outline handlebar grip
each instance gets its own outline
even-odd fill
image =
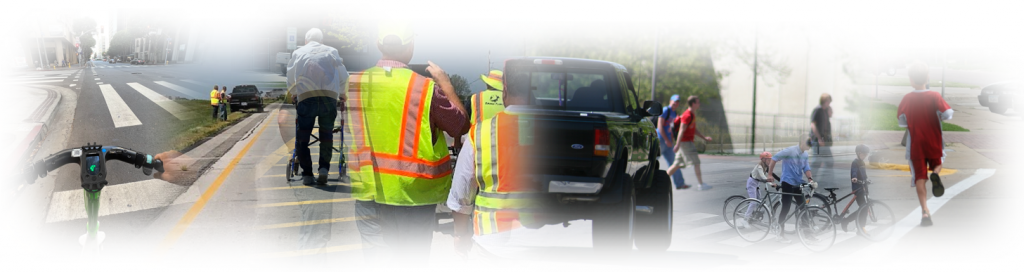
[[[153,161],[152,165],[154,170],[155,170],[162,173],[165,172],[162,160],[157,159]]]

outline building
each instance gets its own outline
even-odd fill
[[[77,38],[72,32],[72,28],[70,16],[56,16],[45,19],[41,19],[31,22],[27,22],[27,27],[22,29],[20,37],[22,41],[22,54],[31,68],[50,69],[64,65],[75,65],[79,64],[79,51],[76,45]]]

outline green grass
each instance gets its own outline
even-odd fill
[[[897,106],[891,104],[879,102],[871,102],[869,105],[868,110],[860,111],[860,117],[864,125],[863,129],[872,130],[878,130],[901,131],[906,129],[899,127],[897,117],[896,119]],[[962,131],[967,132],[969,130],[954,124],[946,122],[942,122],[942,131]]]
[[[178,100],[177,102],[185,106],[189,118],[180,122],[178,126],[173,130],[172,147],[176,150],[184,150],[191,147],[198,142],[219,132],[239,120],[251,114],[247,112],[240,112],[236,111],[229,114],[228,121],[221,121],[213,120],[211,116],[211,107],[208,100]]]

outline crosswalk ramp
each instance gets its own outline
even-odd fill
[[[7,84],[22,85],[28,85],[45,84],[50,85],[62,83],[66,79],[79,71],[76,70],[62,70],[64,71],[43,72],[39,72],[27,74],[15,75],[3,79]]]

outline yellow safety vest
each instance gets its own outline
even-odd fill
[[[352,144],[348,146],[346,160],[351,181],[353,198],[366,201],[373,200],[378,203],[397,206],[422,206],[442,203],[446,199],[451,186],[452,167],[446,141],[439,130],[431,132],[430,119],[430,108],[435,84],[431,79],[421,76],[406,68],[391,68],[389,72],[380,67],[374,67],[350,77],[349,109],[346,124],[347,134],[351,136]],[[433,135],[438,135],[437,141],[433,142]]]
[[[470,120],[474,123],[491,118],[498,112],[504,111],[504,107],[502,97],[502,92],[494,90],[486,90],[484,91],[473,95],[471,99],[471,110],[472,116]]]
[[[475,179],[479,186],[479,191],[475,200],[474,221],[474,234],[479,235],[486,235],[510,230],[519,227],[521,222],[530,221],[540,207],[539,197],[543,197],[538,184],[525,179],[527,158],[531,143],[525,138],[534,133],[531,120],[502,112],[498,112],[492,118],[475,123],[470,131],[469,143],[474,147]]]
[[[210,94],[210,101],[211,105],[215,105],[213,106],[219,105],[219,97],[218,90],[214,89],[216,90],[211,91]]]

